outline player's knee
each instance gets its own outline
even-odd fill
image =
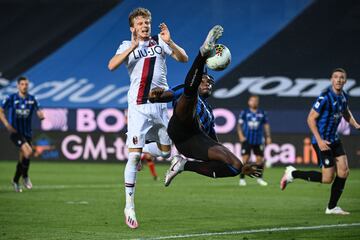
[[[350,172],[348,168],[344,168],[346,169],[339,169],[337,173],[337,176],[341,178],[347,178],[349,176],[349,172]]]
[[[170,157],[171,155],[171,151],[161,151],[161,157],[166,159]]]
[[[22,152],[24,157],[26,158],[30,158],[33,153],[33,150],[30,148],[25,148]]]
[[[329,176],[323,175],[322,178],[322,183],[325,184],[331,184],[333,182],[334,176],[332,175],[333,176]]]
[[[140,160],[140,156],[141,156],[140,152],[129,152],[128,157],[128,164],[137,165]]]

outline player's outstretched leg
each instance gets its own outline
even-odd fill
[[[284,174],[281,180],[280,185],[281,190],[283,190],[286,188],[287,184],[292,182],[295,179],[302,179],[307,181],[314,182],[322,183],[322,173],[317,171],[301,171],[291,166],[288,166],[286,169]]]
[[[203,44],[200,48],[200,52],[202,56],[208,56],[214,48],[217,40],[222,36],[223,31],[223,27],[219,25],[215,25],[209,32]]]
[[[196,106],[198,93],[198,88],[202,80],[203,73],[206,60],[214,48],[216,41],[222,36],[223,29],[220,25],[216,25],[209,31],[208,35],[203,44],[200,48],[200,52],[196,57],[191,67],[186,76],[184,84],[184,93],[178,101],[177,106],[174,111],[177,116],[183,121],[189,124],[192,124],[194,117],[194,111],[193,111]]]
[[[169,186],[172,180],[180,173],[184,170],[184,166],[187,161],[186,159],[179,155],[176,155],[171,158],[171,164],[169,169],[167,170],[164,181],[165,185],[165,187]]]
[[[292,166],[288,166],[287,168],[286,166],[285,172],[280,182],[280,189],[283,190],[286,188],[287,184],[288,184],[292,182],[294,178],[293,179],[292,172],[293,172],[297,169]]]

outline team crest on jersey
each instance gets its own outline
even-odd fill
[[[136,136],[134,136],[132,140],[134,145],[136,145],[138,142],[138,137]]]

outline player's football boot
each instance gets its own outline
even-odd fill
[[[204,56],[208,56],[213,49],[214,49],[216,42],[222,35],[223,31],[223,27],[219,25],[215,25],[209,32],[203,44],[200,48],[201,55]]]
[[[296,170],[297,169],[292,166],[288,166],[287,168],[286,166],[285,172],[280,182],[280,189],[283,190],[286,188],[287,184],[292,182],[293,180],[292,172]]]
[[[31,181],[29,177],[27,177],[23,179],[23,184],[25,187],[26,188],[30,190],[30,188],[31,190],[33,186]]]
[[[340,207],[336,206],[336,207],[332,209],[326,208],[325,214],[329,214],[344,215],[349,215],[350,213],[341,209]]]
[[[135,229],[139,226],[137,221],[134,208],[125,208],[124,211],[125,218],[125,222],[129,228]]]
[[[22,192],[22,188],[21,188],[20,184],[13,181],[12,180],[12,184],[15,192]]]
[[[261,178],[259,178],[258,177],[257,182],[260,186],[266,186],[269,184]]]
[[[239,186],[246,186],[247,184],[245,180],[246,179],[240,179],[239,182]]]
[[[170,168],[167,171],[164,182],[165,183],[165,187],[169,186],[174,177],[180,173],[184,170],[184,166],[187,161],[186,159],[179,155],[176,155],[172,157],[171,164]]]

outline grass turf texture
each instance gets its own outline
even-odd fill
[[[140,225],[139,229],[131,230],[124,223],[123,211],[124,203],[123,174],[125,164],[117,163],[100,164],[94,163],[56,163],[32,162],[30,174],[34,186],[34,190],[25,190],[21,193],[15,193],[10,185],[16,162],[0,162],[0,239],[126,239],[143,238],[200,233],[237,231],[269,228],[325,225],[360,222],[360,169],[352,169],[339,205],[352,214],[348,216],[331,216],[323,214],[328,201],[330,185],[324,185],[297,180],[283,192],[279,190],[279,181],[283,172],[283,168],[266,169],[265,178],[270,184],[266,187],[261,187],[252,179],[247,178],[248,186],[238,187],[238,177],[214,180],[193,173],[185,172],[175,178],[168,188],[164,188],[162,180],[153,181],[146,166],[138,175],[136,194],[136,212]],[[290,231],[213,236],[193,237],[188,239],[332,239],[360,239],[360,226],[353,227]],[[162,179],[168,165],[157,165],[157,170]]]

